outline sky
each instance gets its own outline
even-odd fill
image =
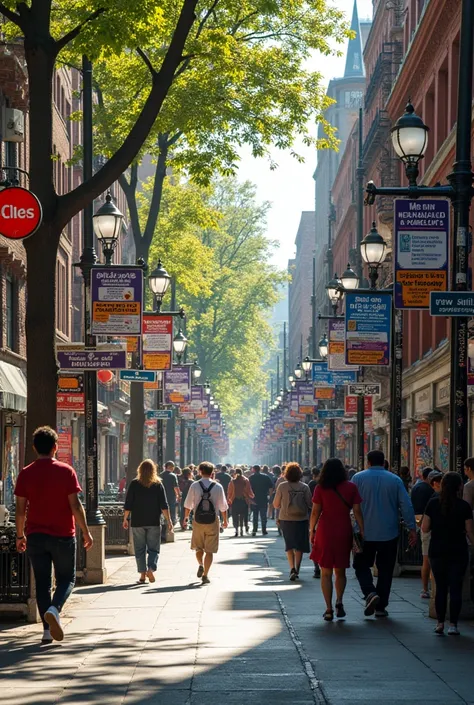
[[[305,162],[300,164],[289,152],[277,150],[272,151],[272,157],[279,166],[275,171],[271,171],[268,162],[264,159],[254,159],[249,150],[241,152],[242,156],[238,174],[239,180],[250,180],[257,185],[257,197],[259,201],[269,201],[272,205],[268,218],[267,237],[280,243],[271,261],[278,267],[286,269],[288,260],[295,252],[294,242],[302,210],[314,210],[314,182],[312,177],[317,163],[317,153],[313,147],[308,148],[301,144],[296,144],[296,151],[304,156]],[[314,68],[322,72],[326,86],[332,78],[340,77],[344,74],[345,60],[345,49],[343,57],[330,57],[318,56],[314,57]],[[359,20],[372,18],[372,0],[358,0]],[[353,0],[332,0],[336,6],[346,12],[349,22],[352,16]]]

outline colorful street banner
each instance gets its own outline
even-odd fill
[[[297,383],[298,401],[298,414],[313,414],[315,405],[314,396],[313,384],[304,382]]]
[[[431,423],[422,421],[417,424],[415,432],[415,446],[414,453],[415,469],[414,467],[415,478],[421,478],[423,468],[432,465],[431,436]]]
[[[94,267],[91,271],[91,335],[124,336],[139,336],[142,332],[143,286],[143,270],[138,267],[130,267],[119,265],[111,267]]]
[[[165,404],[181,404],[190,402],[191,398],[191,370],[190,366],[175,366],[170,370],[165,370],[163,380],[164,388],[164,396]]]
[[[368,366],[386,366],[390,365],[392,294],[379,292],[367,293],[347,292],[345,296],[346,300],[345,323],[345,337],[346,363],[351,365]]]
[[[172,359],[172,346],[173,320],[172,316],[157,316],[149,314],[143,314],[142,331],[143,335],[142,344],[142,354],[143,368],[149,370],[170,370]]]
[[[331,372],[328,371],[328,362],[314,362],[312,369],[312,376],[313,382],[315,386],[333,386],[333,378]]]
[[[114,369],[126,368],[127,364],[127,351],[115,348],[106,350],[100,349],[84,348],[80,350],[72,350],[58,349],[57,356],[59,364],[61,370],[89,370]]]
[[[345,408],[345,417],[357,417],[358,396],[352,395],[346,395],[344,400]],[[373,412],[373,396],[364,396],[364,415],[371,417]]]
[[[335,387],[314,387],[314,398],[317,400],[331,400],[335,398]]]
[[[56,458],[60,461],[72,466],[73,464],[72,439],[72,427],[68,426],[59,426],[57,429],[58,438]]]
[[[450,202],[446,199],[395,199],[394,255],[395,305],[396,309],[428,309],[430,304],[430,292],[447,292],[448,284],[450,214]]]
[[[344,409],[322,409],[317,411],[317,416],[319,420],[324,420],[339,419],[344,417]]]
[[[81,373],[76,375],[59,375],[57,386],[57,407],[58,411],[69,411],[84,412],[84,379]]]
[[[330,319],[328,323],[328,369],[334,371],[339,371],[358,370],[358,366],[350,367],[345,363],[345,325],[343,320]]]
[[[190,411],[195,414],[199,415],[203,413],[203,403],[204,391],[202,386],[194,385],[191,389],[191,394]]]

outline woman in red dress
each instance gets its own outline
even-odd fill
[[[353,510],[362,538],[364,530],[362,513],[360,507],[362,500],[355,484],[348,481],[344,466],[339,459],[333,458],[327,460],[322,469],[318,485],[314,491],[312,512],[310,522],[310,537],[313,543],[313,547],[310,558],[321,566],[321,587],[326,604],[326,611],[322,617],[327,621],[333,621],[334,611],[332,606],[333,584],[332,574],[335,573],[336,602],[336,616],[341,619],[346,615],[343,604],[343,597],[346,585],[346,569],[350,567],[350,557],[353,541],[353,531],[350,511]]]

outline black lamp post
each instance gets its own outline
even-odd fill
[[[154,295],[155,299],[155,311],[160,312],[163,299],[169,287],[171,281],[171,277],[163,266],[160,258],[156,267],[149,275],[148,279],[150,289]]]
[[[111,265],[114,252],[117,246],[124,216],[114,204],[109,191],[106,196],[106,201],[93,216],[93,228],[99,242],[100,242],[104,256],[106,265]]]
[[[177,358],[179,364],[180,363],[187,346],[187,339],[183,333],[181,328],[179,328],[178,332],[175,336],[173,340],[173,349]]]
[[[375,222],[373,222],[371,230],[364,238],[361,243],[361,255],[363,260],[368,266],[369,270],[370,288],[375,290],[378,277],[378,269],[385,259],[387,254],[387,246],[383,237],[378,233]]]
[[[460,36],[458,94],[455,161],[452,172],[448,176],[449,185],[419,186],[416,181],[418,164],[426,149],[428,129],[414,113],[411,104],[392,130],[392,142],[397,153],[404,163],[409,187],[379,188],[372,182],[368,182],[366,203],[373,204],[377,195],[415,198],[424,197],[449,197],[452,203],[454,212],[454,224],[452,240],[452,291],[467,291],[469,242],[469,213],[474,192],[472,186],[474,177],[471,161],[472,103],[473,93],[474,11],[474,3],[470,0],[462,0]],[[469,422],[467,384],[468,334],[468,318],[455,316],[451,318],[451,347],[450,446],[450,469],[462,474],[467,452],[468,426]]]

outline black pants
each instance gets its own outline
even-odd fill
[[[266,532],[267,520],[268,502],[263,505],[253,505],[253,532],[257,532],[258,528],[258,524],[259,514],[261,519],[262,532]]]
[[[59,537],[38,533],[29,535],[27,539],[27,553],[32,566],[35,578],[38,609],[45,628],[49,628],[44,619],[45,612],[53,605],[60,612],[64,604],[68,598],[75,584],[76,542],[75,537]],[[55,582],[56,586],[54,594],[51,598],[52,580],[52,569],[54,565]]]
[[[234,526],[236,533],[240,527],[242,531],[245,524],[246,527],[248,520],[247,516],[248,514],[248,506],[246,500],[242,498],[235,498],[232,504],[232,518]]]
[[[388,541],[365,541],[363,552],[354,556],[354,561],[353,566],[362,591],[365,598],[370,594],[376,592],[380,598],[379,609],[385,609],[388,605],[395,563],[397,555],[398,537]],[[371,569],[375,563],[377,567],[378,573],[377,586],[374,585]]]
[[[430,557],[430,562],[433,575],[435,579],[436,586],[435,605],[438,622],[444,622],[446,617],[448,594],[450,599],[450,622],[457,624],[462,605],[462,588],[464,576],[468,565],[468,555],[467,554],[460,556],[455,555],[435,558]]]

